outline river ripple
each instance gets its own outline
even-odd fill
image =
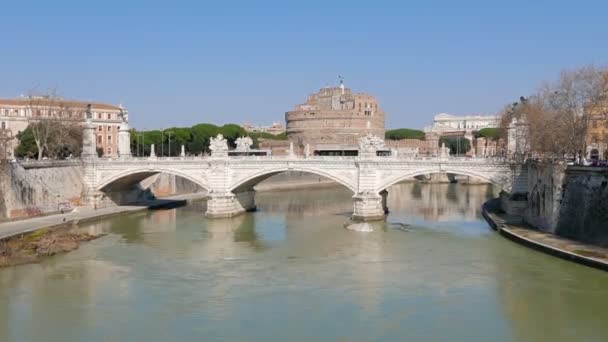
[[[504,341],[573,340],[608,341],[608,274],[538,253],[499,237],[480,217],[480,205],[497,192],[489,186],[427,185],[407,183],[389,188],[389,216],[386,223],[376,223],[372,233],[355,232],[342,228],[352,208],[350,192],[341,188],[265,193],[257,195],[258,212],[226,220],[205,220],[203,203],[177,209],[134,214],[83,226],[87,230],[110,233],[103,238],[84,244],[79,250],[48,259],[38,264],[0,270],[0,341],[143,341],[282,340],[297,341],[330,340],[358,341],[377,340],[481,340]]]

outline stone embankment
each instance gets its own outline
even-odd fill
[[[483,215],[492,228],[499,232],[501,235],[513,241],[534,249],[538,250],[563,259],[573,261],[588,266],[608,271],[608,248],[601,247],[582,243],[541,231],[522,223],[521,218],[509,215],[502,211],[499,199],[494,199],[487,202],[483,205]]]
[[[18,163],[0,163],[0,220],[25,218],[60,212],[79,205],[83,188],[82,179],[82,169],[77,162],[56,164],[47,163],[36,166],[24,166]]]
[[[604,168],[580,166],[568,166],[562,161],[529,161],[526,166],[526,185],[522,192],[509,195],[502,193],[500,199],[493,200],[484,205],[484,215],[490,224],[503,235],[513,240],[556,256],[575,261],[587,265],[608,270],[608,169]]]
[[[608,168],[576,166],[568,166],[561,162],[539,162],[530,164],[528,170],[528,190],[526,198],[518,210],[512,211],[519,214],[525,223],[547,233],[574,240],[608,248]]]

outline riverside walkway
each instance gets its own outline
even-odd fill
[[[110,207],[98,209],[83,207],[78,207],[73,211],[62,214],[56,214],[14,221],[4,222],[0,223],[0,240],[1,240],[24,234],[30,233],[40,229],[49,228],[53,228],[66,225],[73,225],[91,220],[97,220],[117,215],[144,210],[151,208],[159,207],[177,203],[184,201],[189,201],[203,198],[207,195],[199,192],[193,194],[179,195],[164,197],[141,204]]]

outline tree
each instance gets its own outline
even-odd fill
[[[236,139],[247,135],[247,133],[245,129],[239,125],[233,124],[226,124],[220,128],[219,131],[227,140],[229,145],[230,146],[234,147]]]
[[[398,129],[388,130],[385,133],[385,139],[395,140],[408,139],[412,139],[425,140],[425,133],[420,130],[411,129],[407,128],[402,128]]]
[[[192,137],[191,128],[181,128],[173,127],[175,128],[165,129],[165,139],[167,142],[167,149],[168,153],[173,156],[178,155],[181,151],[181,145],[187,145],[191,141]],[[168,143],[170,138],[170,145]],[[169,152],[169,148],[171,149]]]
[[[450,154],[457,155],[464,154],[470,150],[471,146],[470,141],[463,137],[441,137],[439,141],[440,145],[445,144],[450,150]]]
[[[589,124],[589,109],[594,107],[605,98],[608,87],[608,78],[605,70],[591,66],[587,66],[574,70],[563,71],[557,82],[544,84],[539,91],[528,98],[521,97],[519,101],[505,107],[502,113],[501,126],[504,135],[511,121],[515,118],[525,121],[529,127],[528,143],[532,154],[541,157],[562,157],[566,154],[573,156],[586,150],[587,135]]]
[[[32,129],[29,125],[25,130],[21,131],[17,134],[17,138],[19,143],[15,151],[15,156],[22,158],[26,157],[31,158],[38,155],[38,149],[32,131]]]
[[[479,130],[476,135],[478,137],[482,137],[488,139],[490,139],[496,141],[503,135],[501,128],[484,128],[480,130]]]
[[[79,111],[69,105],[69,103],[58,96],[56,90],[51,90],[41,94],[35,94],[32,90],[28,96],[28,109],[31,122],[29,126],[37,148],[37,158],[40,160],[46,154],[52,157],[56,156],[66,145],[74,145],[71,143],[67,144],[67,139],[72,137],[74,132],[72,128],[81,119]]]
[[[60,158],[65,158],[71,156],[79,156],[82,150],[83,134],[81,125],[75,122],[69,121],[54,121],[51,127],[52,134],[47,143],[47,153],[49,157],[53,159]]]

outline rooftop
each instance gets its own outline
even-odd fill
[[[78,108],[80,107],[84,108],[90,103],[93,109],[102,110],[119,110],[123,109],[119,106],[103,103],[86,101],[74,100],[67,100],[62,98],[54,97],[32,96],[34,97],[23,97],[8,99],[4,99],[0,98],[0,106],[36,106],[55,105]]]

